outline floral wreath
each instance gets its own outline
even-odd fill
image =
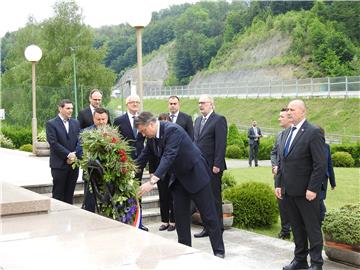
[[[117,128],[109,126],[103,126],[98,128],[86,129],[80,134],[80,138],[83,154],[82,159],[77,161],[74,165],[81,167],[85,172],[89,171],[89,161],[100,161],[102,172],[102,177],[96,177],[96,187],[100,194],[104,195],[105,200],[101,200],[98,204],[98,209],[101,215],[115,219],[128,224],[134,224],[138,205],[138,201],[136,195],[139,186],[138,181],[134,179],[137,168],[129,153],[132,151],[132,147],[128,145],[128,142],[119,135]],[[85,180],[89,181],[89,175],[86,173],[84,176]],[[91,185],[90,186],[91,192],[94,192]]]

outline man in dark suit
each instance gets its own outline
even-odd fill
[[[249,146],[249,165],[251,168],[252,164],[252,160],[254,160],[255,166],[256,168],[258,165],[258,153],[260,141],[260,139],[262,136],[261,131],[259,127],[257,127],[257,123],[254,119],[252,122],[252,126],[250,127],[248,131],[248,135],[249,141],[248,140]]]
[[[79,122],[71,117],[73,110],[73,103],[69,100],[65,99],[60,102],[58,106],[59,112],[57,116],[46,123],[46,132],[47,140],[50,145],[50,166],[53,179],[53,187],[52,194],[53,198],[73,205],[73,196],[79,172],[79,168],[73,169],[72,164],[77,157],[76,148],[78,142],[78,138],[80,130]]]
[[[94,113],[96,109],[101,107],[102,97],[102,93],[101,91],[97,89],[92,89],[89,95],[89,107],[86,108],[79,112],[78,117],[77,117],[80,124],[80,128],[83,129],[90,127],[94,125]],[[84,192],[85,196],[84,197],[83,208],[86,210],[93,212],[95,211],[95,201],[94,201],[92,196],[87,196],[85,195],[89,193],[89,183],[86,181],[84,181]],[[106,111],[107,119],[107,124],[110,124],[110,120],[109,113],[110,112]]]
[[[325,150],[326,154],[327,166],[326,173],[323,179],[319,196],[320,202],[320,215],[321,225],[323,221],[324,221],[326,212],[326,207],[324,201],[326,198],[328,182],[330,182],[331,188],[331,190],[334,190],[336,186],[335,175],[332,163],[331,153],[329,144],[325,143]],[[319,126],[318,126],[323,136],[325,136],[325,132],[323,128]]]
[[[211,188],[211,181],[212,175],[206,161],[200,151],[193,143],[190,138],[182,128],[172,123],[163,121],[159,122],[150,112],[142,112],[136,120],[136,125],[140,133],[148,138],[146,146],[139,157],[136,161],[140,168],[144,167],[151,156],[158,156],[160,159],[160,163],[149,181],[143,184],[140,188],[138,195],[142,196],[143,194],[152,190],[157,182],[164,177],[167,172],[175,174],[170,184],[170,188],[173,194],[176,225],[178,237],[178,242],[186,245],[191,246],[190,200],[194,200],[200,212],[201,217],[209,234],[214,255],[224,259],[225,251],[219,220],[217,216]]]
[[[285,239],[290,239],[291,237],[290,232],[291,234],[291,228],[288,216],[285,210],[284,200],[277,199],[278,203],[281,225],[281,229],[278,234],[278,238]],[[277,176],[278,167],[279,151],[278,151],[282,136],[282,131],[277,134],[276,141],[271,152],[270,157],[272,168],[272,172],[275,180],[276,174]],[[288,110],[287,108],[282,108],[280,112],[278,120],[280,125],[283,129],[287,129],[292,123],[292,118],[289,117]]]
[[[99,89],[94,89],[90,92],[89,97],[89,103],[90,101],[89,107],[85,108],[84,110],[80,111],[77,118],[80,124],[80,128],[83,129],[88,127],[94,124],[93,119],[93,114],[96,108],[102,107],[101,106],[102,97],[102,93]],[[108,117],[108,120],[107,124],[110,124],[110,117]],[[106,115],[110,116],[108,110]]]
[[[225,117],[214,112],[215,105],[213,98],[207,95],[202,95],[199,99],[199,109],[202,115],[195,120],[194,129],[194,142],[198,147],[205,158],[212,173],[211,183],[212,191],[214,196],[217,213],[221,228],[223,231],[223,224],[221,180],[223,173],[226,168],[225,158],[227,139],[227,122]],[[205,237],[209,235],[205,228],[201,232],[194,235],[196,237]]]
[[[145,138],[142,134],[138,132],[134,123],[135,118],[139,112],[140,106],[140,99],[138,95],[131,95],[126,98],[127,112],[123,115],[114,119],[114,126],[118,127],[120,135],[127,140],[130,146],[133,147],[131,154],[132,159],[135,160],[139,156],[141,152],[144,147],[144,142]],[[135,177],[141,185],[143,170],[139,170]],[[141,224],[139,228],[148,232],[148,228]]]
[[[172,122],[177,124],[181,126],[187,133],[193,141],[193,124],[191,116],[188,115],[182,112],[180,112],[180,102],[179,97],[175,96],[170,96],[168,100],[168,102],[169,116]]]
[[[97,107],[99,108],[95,108],[93,115],[93,122],[94,124],[82,130],[81,132],[91,129],[96,129],[107,124],[108,124],[108,120],[109,118],[107,110],[103,108]],[[89,181],[85,181],[84,186],[84,196],[83,209],[84,209],[91,212],[95,212],[96,204],[95,206],[96,202],[94,195],[90,190],[89,185],[90,187]],[[82,149],[81,142],[79,142],[77,147],[77,151],[82,157]]]
[[[288,105],[288,112],[293,121],[293,125],[283,132],[279,150],[279,154],[278,173],[276,177],[276,184],[275,193],[278,199],[283,199],[293,232],[295,245],[294,258],[291,263],[283,268],[283,270],[308,269],[307,257],[310,253],[311,265],[310,269],[322,270],[323,260],[322,256],[323,242],[320,221],[320,203],[319,195],[326,168],[325,140],[319,129],[306,121],[306,108],[303,100],[293,100]],[[307,247],[309,242],[310,248]]]

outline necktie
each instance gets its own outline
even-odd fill
[[[133,118],[133,123],[132,128],[135,139],[137,138],[137,132],[138,132],[136,127],[135,124],[135,116],[131,117]]]
[[[69,121],[64,119],[63,122],[67,133],[69,133]]]
[[[206,122],[206,117],[203,117],[201,121],[200,126],[199,135],[201,133],[204,126]]]
[[[291,131],[287,139],[284,150],[284,156],[286,157],[288,154],[290,146],[290,143],[292,139],[292,136],[295,129],[296,131],[296,127],[292,127]]]
[[[173,114],[171,114],[170,117],[172,122],[174,122],[175,115]]]

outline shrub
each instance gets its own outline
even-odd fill
[[[22,145],[27,144],[31,144],[32,142],[32,133],[30,128],[23,128],[15,126],[1,126],[1,131],[6,137],[11,139],[11,140],[17,149],[18,148]]]
[[[352,157],[349,153],[345,152],[337,152],[332,155],[333,166],[336,167],[353,167],[355,163],[354,159]]]
[[[227,189],[235,186],[237,182],[236,183],[235,177],[230,173],[232,172],[226,171],[223,175],[221,181],[221,185],[222,191],[226,190]]]
[[[336,209],[328,211],[325,217],[322,228],[325,234],[325,239],[328,240],[353,245],[360,245],[360,203],[355,204],[351,204],[345,205],[339,209]]]
[[[248,228],[262,227],[266,227],[276,223],[278,219],[278,205],[272,189],[269,185],[263,183],[253,182],[248,182],[243,184],[224,190],[224,199],[231,201],[234,207],[234,223],[236,226]]]
[[[357,143],[342,144],[336,145],[331,145],[331,153],[333,154],[337,152],[346,152],[350,154],[354,159],[360,159],[360,144],[359,142]]]
[[[241,139],[239,131],[236,125],[235,124],[231,124],[229,127],[228,131],[227,140],[227,145],[238,145],[243,144],[242,140]]]
[[[47,142],[46,133],[46,132],[47,131],[43,130],[39,132],[37,136],[37,141],[40,142]]]
[[[0,133],[0,147],[11,149],[14,149],[15,147],[12,141],[10,140],[12,139],[7,138],[4,134]]]
[[[226,157],[229,158],[235,158],[240,159],[242,157],[242,153],[241,148],[237,145],[229,145],[228,147],[227,145],[226,152]]]
[[[275,141],[273,136],[271,136],[266,138],[260,139],[260,143],[259,147],[258,158],[260,160],[268,160],[270,156],[272,148],[273,148],[274,144]]]
[[[19,150],[27,152],[32,152],[32,145],[30,144],[24,144],[26,145],[22,145],[19,149]]]

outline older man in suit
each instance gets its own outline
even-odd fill
[[[279,154],[278,173],[276,177],[275,193],[278,198],[284,200],[284,204],[289,218],[293,233],[295,245],[294,258],[289,265],[284,266],[283,270],[308,269],[307,257],[310,253],[311,263],[310,269],[317,270],[322,269],[323,262],[322,253],[323,243],[320,218],[320,202],[319,195],[322,183],[326,170],[325,140],[319,129],[311,124],[306,119],[306,108],[303,100],[293,100],[288,105],[288,112],[293,121],[293,125],[284,131],[279,148]]]
[[[114,126],[118,127],[120,135],[122,135],[128,142],[131,147],[133,147],[133,151],[131,153],[131,157],[135,160],[139,156],[141,152],[144,147],[144,142],[145,138],[142,134],[137,131],[134,121],[139,112],[140,106],[140,97],[137,95],[131,95],[126,98],[127,112],[123,115],[114,119]],[[143,170],[139,170],[135,177],[141,185]],[[141,224],[139,228],[148,232],[148,228]]]
[[[50,166],[53,179],[53,184],[52,197],[70,204],[73,204],[73,196],[79,172],[79,168],[73,169],[72,164],[77,157],[76,148],[78,142],[78,138],[80,130],[79,122],[76,120],[71,118],[73,110],[73,103],[69,100],[66,99],[61,101],[58,106],[59,114],[54,118],[50,120],[46,123],[46,132],[47,140],[50,145]]]
[[[90,101],[89,107],[85,108],[84,110],[80,111],[77,118],[80,124],[80,128],[83,129],[93,125],[94,124],[93,120],[93,116],[95,109],[101,107],[102,97],[102,93],[101,91],[97,89],[92,89],[89,95],[89,103]],[[110,117],[108,117],[107,124],[110,124]],[[108,110],[106,115],[110,116]]]
[[[202,95],[199,99],[199,109],[202,115],[195,120],[194,131],[194,142],[198,147],[206,160],[212,173],[211,185],[214,197],[218,217],[221,228],[223,231],[223,221],[221,187],[221,180],[223,173],[223,171],[227,169],[225,161],[225,157],[227,140],[227,122],[225,117],[214,112],[215,106],[213,98],[207,95]],[[201,232],[194,235],[196,238],[209,236],[205,228]]]
[[[172,123],[163,121],[159,122],[150,112],[142,112],[136,120],[136,125],[139,131],[148,138],[146,146],[136,161],[142,169],[151,156],[157,156],[161,159],[159,165],[148,182],[144,183],[140,188],[139,195],[142,196],[143,194],[152,190],[157,182],[164,177],[167,172],[175,174],[170,184],[170,188],[173,194],[176,225],[178,237],[178,242],[186,245],[191,246],[190,202],[194,200],[199,210],[205,226],[209,234],[214,255],[221,258],[225,258],[225,250],[220,227],[219,220],[217,216],[211,188],[211,172],[206,161],[198,148],[192,142],[190,138],[182,128]]]

